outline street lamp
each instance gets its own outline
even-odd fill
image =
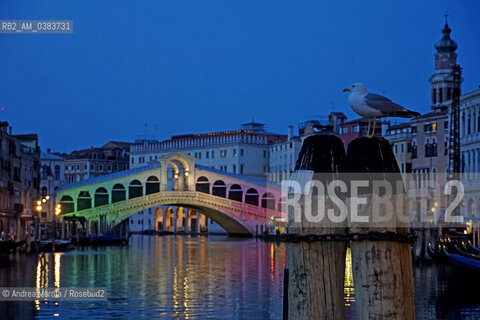
[[[62,204],[57,204],[55,208],[55,214],[56,216],[60,215],[62,210],[61,205]]]

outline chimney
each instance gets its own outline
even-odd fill
[[[290,141],[292,139],[293,135],[293,128],[294,130],[293,126],[288,126],[288,141]]]

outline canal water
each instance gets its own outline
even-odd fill
[[[128,246],[85,247],[70,252],[30,256],[19,254],[0,257],[0,286],[99,287],[107,287],[108,301],[86,302],[61,301],[57,302],[0,302],[0,319],[145,319],[168,318],[193,319],[282,319],[283,270],[285,263],[285,248],[283,244],[259,242],[253,239],[238,239],[225,237],[133,236]],[[474,274],[446,266],[431,263],[415,266],[416,294],[418,319],[480,319],[480,278],[478,274]],[[345,301],[348,318],[355,319],[355,291],[347,257],[347,275],[345,283]]]

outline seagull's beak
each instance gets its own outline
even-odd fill
[[[349,88],[345,88],[344,87],[343,92],[351,92],[351,89]]]

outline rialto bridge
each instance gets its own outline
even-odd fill
[[[111,226],[115,226],[137,212],[153,207],[164,206],[177,206],[201,212],[224,228],[229,234],[254,234],[264,227],[272,217],[281,215],[279,208],[285,203],[278,186],[268,185],[263,181],[221,171],[195,164],[195,158],[178,152],[162,157],[156,162],[146,166],[102,176],[66,185],[56,193],[56,202],[62,204],[62,216],[84,217],[87,221],[97,223],[101,220]],[[163,211],[162,221],[168,221],[167,212]]]

